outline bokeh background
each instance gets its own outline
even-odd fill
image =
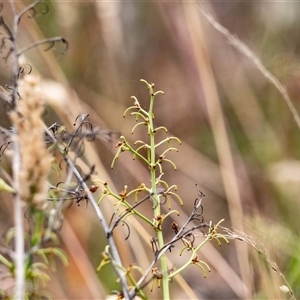
[[[59,44],[46,53],[42,46],[27,53],[26,60],[32,65],[34,74],[38,74],[44,81],[44,89],[48,96],[48,107],[45,122],[49,125],[56,121],[71,128],[77,114],[88,113],[93,124],[102,130],[103,135],[92,144],[87,145],[83,160],[88,165],[96,164],[97,176],[105,181],[107,177],[119,192],[125,186],[135,188],[142,182],[149,184],[148,169],[125,154],[117,163],[114,169],[109,169],[119,134],[126,135],[130,141],[145,138],[145,131],[137,130],[134,135],[130,134],[135,119],[122,117],[124,110],[133,103],[131,96],[135,95],[146,109],[149,99],[146,87],[138,80],[143,79],[155,83],[156,89],[165,91],[165,95],[157,97],[154,111],[156,126],[167,126],[170,135],[177,136],[182,142],[178,153],[171,156],[178,168],[176,172],[166,164],[163,178],[171,184],[178,184],[178,193],[184,201],[183,211],[177,221],[182,223],[191,210],[197,194],[195,182],[206,195],[203,203],[205,221],[215,223],[225,218],[224,226],[245,232],[265,248],[271,260],[276,262],[294,290],[296,297],[300,297],[299,183],[300,179],[300,131],[283,97],[250,60],[229,44],[227,39],[214,28],[201,13],[200,5],[233,34],[248,46],[264,65],[286,88],[296,109],[300,111],[299,93],[300,63],[300,2],[217,1],[46,1],[50,11],[43,16],[44,5],[37,6],[35,18],[24,17],[20,24],[18,42],[20,47],[46,37],[62,36],[69,42],[69,50],[61,57],[63,47]],[[205,246],[199,255],[213,269],[205,280],[200,270],[192,266],[172,283],[172,299],[282,299],[289,298],[278,288],[284,282],[260,257],[254,249],[239,241],[232,241],[229,245],[223,244],[221,248],[214,243]],[[71,265],[66,269],[57,266],[59,272],[53,273],[49,289],[56,299],[102,299],[118,287],[111,269],[105,268],[99,273],[95,272],[105,246],[105,237],[91,207],[73,205],[65,211],[65,221],[60,232],[61,245],[68,253]],[[125,265],[136,264],[146,268],[152,256],[148,238],[153,234],[149,228],[133,225],[129,240],[124,242],[124,232],[116,236]],[[1,195],[0,218],[1,237],[13,225],[12,206],[7,195]],[[11,82],[11,61],[1,62],[0,82],[3,86]],[[2,14],[9,27],[13,23],[13,14],[10,4],[4,0]],[[1,126],[9,126],[4,105],[1,101]],[[109,221],[111,214],[111,203],[103,201],[101,205]],[[169,267],[181,265],[183,259],[174,253]],[[160,292],[145,288],[150,299],[160,299]],[[16,10],[20,11],[26,3],[15,2]],[[9,160],[2,160],[1,165],[9,171]],[[150,202],[144,207],[145,213],[152,210]],[[112,131],[111,139],[106,139],[106,133]]]

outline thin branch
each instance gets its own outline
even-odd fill
[[[125,275],[118,266],[122,265],[120,257],[112,235],[107,234],[110,232],[109,226],[106,221],[102,212],[93,196],[89,190],[87,185],[78,171],[75,166],[71,159],[66,155],[64,158],[65,161],[79,182],[79,183],[87,192],[87,198],[92,205],[96,213],[97,217],[101,224],[105,233],[106,233],[107,239],[111,254],[112,259],[113,257],[112,264],[114,269],[120,279],[121,284],[124,297],[129,300],[133,299],[130,294]],[[46,132],[49,137],[51,137],[52,141],[56,144],[57,140],[46,127]]]
[[[19,17],[17,16],[13,0],[10,0],[11,5],[14,15],[13,29],[11,35],[11,40],[13,44],[13,48],[11,49],[11,53],[9,53],[9,56],[12,52],[13,56],[12,70],[13,78],[12,98],[11,100],[12,108],[14,109],[16,105],[16,101],[18,94],[18,86],[19,66],[19,62],[18,51],[16,41],[18,29]]]
[[[20,154],[18,142],[14,140],[13,145],[14,150],[13,167],[13,180],[14,182],[13,187],[16,192],[14,195],[14,212],[15,234],[15,245],[16,249],[15,250],[16,254],[15,256],[16,274],[15,295],[15,299],[24,299],[25,283],[25,278],[24,280],[25,273],[24,258],[25,260],[24,251],[24,234],[23,221],[22,223],[23,218],[23,214],[22,203],[18,192],[19,188],[19,177],[18,177],[20,170]]]
[[[14,133],[12,131],[5,128],[1,126],[0,127],[0,133],[4,134],[6,136],[12,136]]]
[[[36,0],[34,1],[23,9],[16,17],[17,21],[17,23],[18,25],[23,15],[27,12],[33,9],[35,8],[33,7],[35,7],[37,3],[41,2],[41,0]]]
[[[68,47],[68,42],[62,37],[52,37],[54,38],[49,38],[38,41],[31,44],[19,50],[17,54],[18,56],[19,57],[26,52],[38,46],[46,44],[51,44],[43,51],[48,51],[52,48],[54,47],[55,42],[63,42],[61,43],[65,44],[65,48],[63,52],[61,53],[63,54],[67,51]]]
[[[129,214],[134,211],[135,211],[136,206],[137,207],[145,201],[149,199],[150,199],[151,195],[152,194],[148,194],[131,207],[127,209],[125,213],[120,216],[113,224],[110,229],[107,233],[108,235],[112,235],[113,231],[122,220]]]
[[[130,291],[130,295],[133,299],[135,297],[137,290],[139,290],[144,283],[149,274],[156,263],[166,252],[168,250],[172,247],[173,244],[179,240],[188,233],[193,231],[201,227],[204,227],[208,225],[204,223],[202,223],[194,226],[190,229],[185,232],[184,231],[188,225],[189,224],[194,221],[194,217],[198,209],[203,206],[201,204],[204,194],[199,191],[199,194],[194,203],[194,207],[192,212],[184,224],[170,241],[166,243],[165,244],[156,254],[153,260],[146,271],[145,270],[144,274],[139,280],[136,284],[134,290]]]
[[[120,279],[124,296],[129,299],[132,299],[129,294],[128,285],[127,287],[126,277],[125,277],[123,272],[121,272],[119,268],[116,264],[121,265],[121,260],[116,246],[113,238],[111,234],[110,236],[107,237],[108,243],[110,247],[111,255],[113,259],[113,266],[115,270],[115,271]],[[107,224],[101,211],[96,201],[90,192],[88,192],[87,196],[95,211],[98,218],[101,223],[104,230],[107,233],[109,230],[108,224]],[[88,186],[86,184],[83,180],[79,172],[78,172],[70,158],[66,155],[65,160],[66,162],[73,172],[75,176],[78,180],[85,190],[88,190]]]
[[[6,38],[10,39],[12,35],[12,34],[9,28],[4,21],[3,17],[1,15],[0,18],[0,26],[4,26],[3,27],[7,34],[7,37],[3,37]]]
[[[13,144],[14,156],[12,161],[13,175],[13,186],[16,192],[14,194],[14,212],[15,234],[15,253],[16,251],[15,260],[15,274],[16,272],[15,292],[14,299],[24,299],[25,287],[25,271],[24,260],[25,256],[24,249],[24,241],[23,214],[22,203],[20,198],[19,189],[20,188],[19,175],[21,164],[21,159],[19,146],[18,141],[14,140]],[[18,17],[16,14],[15,8],[13,0],[10,1],[14,15],[13,28],[11,38],[13,45],[13,71],[12,69],[13,77],[12,106],[15,108],[18,91],[17,92],[18,82],[19,64],[18,60],[16,40],[18,28]],[[18,134],[16,128],[14,128],[14,132]]]

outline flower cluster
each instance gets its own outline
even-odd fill
[[[22,200],[31,204],[40,209],[45,202],[47,189],[45,182],[51,168],[51,156],[47,151],[44,140],[44,125],[41,118],[44,110],[43,96],[39,87],[39,81],[35,76],[27,75],[20,83],[20,94],[21,98],[17,103],[16,109],[10,113],[10,118],[16,130],[15,135],[19,149],[20,154],[19,183],[18,191]]]

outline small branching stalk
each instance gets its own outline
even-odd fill
[[[172,201],[178,201],[181,206],[183,202],[177,191],[177,185],[169,185],[163,178],[163,165],[167,163],[171,164],[176,172],[176,164],[167,156],[171,152],[179,152],[173,143],[182,144],[177,137],[169,136],[157,142],[156,133],[161,131],[167,134],[168,130],[165,126],[154,127],[154,104],[158,95],[163,95],[163,91],[155,91],[153,83],[141,80],[148,87],[150,102],[148,111],[142,108],[137,98],[133,95],[134,104],[125,110],[123,117],[129,115],[135,117],[136,122],[131,131],[132,135],[138,127],[146,128],[147,140],[137,140],[131,145],[124,135],[116,145],[117,150],[111,165],[112,169],[121,154],[126,151],[132,153],[132,158],[140,160],[148,168],[150,184],[141,183],[139,187],[129,191],[127,185],[118,193],[112,191],[107,181],[96,180],[96,184],[103,184],[103,191],[98,200],[98,204],[106,198],[113,199],[116,211],[112,217],[109,230],[107,233],[110,237],[118,224],[126,225],[128,231],[127,240],[130,236],[130,228],[126,220],[133,216],[138,217],[147,226],[152,227],[155,237],[151,237],[151,245],[154,256],[153,260],[148,269],[142,272],[141,278],[137,281],[132,278],[127,270],[127,277],[134,286],[130,291],[130,298],[133,299],[137,294],[143,298],[142,289],[148,282],[146,277],[151,276],[151,290],[162,287],[163,299],[170,299],[170,280],[190,265],[198,265],[205,278],[210,270],[208,264],[199,258],[197,254],[207,242],[214,240],[221,246],[221,239],[228,243],[226,237],[217,231],[222,220],[215,225],[204,223],[202,200],[204,195],[199,189],[199,194],[194,203],[194,209],[185,224],[180,228],[178,224],[173,222],[172,229],[175,234],[174,238],[166,242],[164,234],[164,223],[167,218],[179,216],[180,212],[172,209]],[[180,241],[184,244],[180,253],[190,251],[190,259],[176,270],[172,271],[168,269],[166,253]],[[138,208],[146,201],[152,201],[152,219],[142,214]],[[99,266],[98,271],[105,265],[112,262],[108,249],[103,254],[103,259]],[[199,229],[208,227],[208,231],[205,235]],[[196,237],[201,237],[202,241],[196,244]],[[167,205],[167,212],[163,211],[163,205]],[[147,193],[144,197],[140,198],[140,193]],[[134,203],[129,199],[134,195]],[[162,146],[168,147],[160,151]],[[160,266],[155,266],[158,261]],[[193,224],[192,228],[187,226]]]

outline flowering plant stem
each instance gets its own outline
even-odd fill
[[[156,192],[156,180],[155,165],[156,161],[155,152],[155,134],[153,124],[153,112],[154,100],[157,93],[154,93],[153,89],[153,85],[150,84],[143,80],[140,80],[147,84],[149,91],[150,95],[149,118],[149,124],[150,146],[150,164],[151,184],[151,188],[153,196],[154,218],[158,217],[161,214],[160,209],[160,204],[159,200],[160,196]],[[160,259],[161,267],[161,271],[163,275],[162,280],[163,295],[163,299],[170,299],[169,286],[168,272],[166,255],[164,254]],[[160,225],[156,229],[157,238],[158,240],[158,244],[160,249],[164,246],[164,242],[163,235]]]

